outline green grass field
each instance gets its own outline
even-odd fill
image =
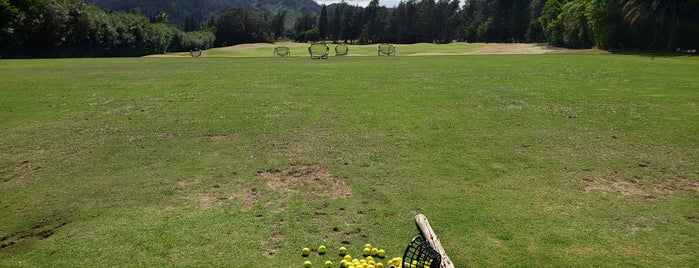
[[[652,57],[628,55],[535,55],[396,57],[332,57],[327,60],[312,60],[305,57],[273,58],[269,49],[263,57],[220,57],[186,58],[147,58],[0,60],[0,267],[302,267],[301,248],[327,245],[330,257],[310,256],[316,267],[327,257],[338,263],[337,248],[344,245],[357,257],[366,242],[385,249],[389,257],[398,257],[415,234],[414,215],[425,213],[456,267],[699,267],[699,78],[697,57]]]

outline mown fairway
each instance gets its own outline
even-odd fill
[[[0,68],[0,267],[158,267],[301,267],[300,248],[327,245],[335,262],[337,247],[344,245],[357,257],[366,242],[386,249],[390,257],[399,256],[415,234],[414,214],[426,214],[456,267],[590,267],[594,266],[699,267],[699,82],[697,57],[658,57],[611,55],[546,55],[403,57],[334,57],[321,61],[303,57],[273,58],[260,58],[164,58],[1,60]],[[312,256],[317,268],[321,258]]]

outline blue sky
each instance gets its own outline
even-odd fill
[[[356,5],[362,7],[366,7],[369,3],[372,0],[343,0],[350,5]],[[379,4],[382,6],[389,7],[395,7],[401,1],[399,0],[379,0]],[[328,5],[334,3],[339,3],[342,1],[340,0],[314,0],[319,4],[324,4]]]

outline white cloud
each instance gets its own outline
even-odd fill
[[[345,0],[345,2],[352,6],[356,5],[362,7],[366,7],[372,1],[370,0]],[[393,7],[397,6],[400,2],[402,0],[379,0],[379,5],[382,6],[389,7]],[[340,0],[314,0],[319,4],[323,5],[321,4],[329,5],[335,3],[339,3],[342,1]]]

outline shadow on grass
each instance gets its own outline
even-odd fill
[[[610,54],[623,55],[632,55],[650,57],[650,58],[661,57],[667,58],[674,57],[693,57],[697,56],[696,50],[681,50],[677,51],[667,50],[609,50]]]
[[[679,50],[651,50],[629,49],[612,49],[608,50],[600,49],[595,47],[591,48],[580,48],[576,49],[553,46],[547,43],[538,43],[537,46],[542,46],[554,52],[564,52],[579,55],[616,54],[614,55],[628,55],[643,56],[651,58],[662,57],[668,58],[675,57],[692,57],[697,56],[697,49]]]

